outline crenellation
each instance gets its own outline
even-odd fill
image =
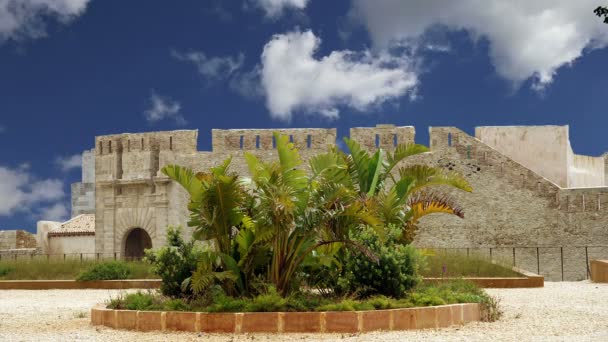
[[[375,127],[355,127],[350,129],[350,138],[358,142],[361,146],[367,150],[374,150],[380,148],[387,150],[393,150],[397,144],[408,143],[414,143],[415,129],[411,126],[403,126],[397,127],[393,125],[380,124]]]

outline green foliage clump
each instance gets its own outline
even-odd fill
[[[167,246],[161,248],[157,250],[147,250],[145,260],[153,265],[154,272],[160,276],[162,280],[161,289],[162,294],[171,297],[188,297],[192,295],[192,291],[187,282],[197,268],[197,264],[202,255],[202,250],[195,245],[195,241],[193,240],[187,242],[183,239],[180,228],[169,227],[167,234]]]
[[[3,277],[7,275],[13,271],[14,269],[14,268],[8,265],[4,265],[0,264],[0,277]]]
[[[90,267],[79,274],[76,279],[78,281],[109,280],[115,280],[128,279],[130,275],[131,271],[127,264],[125,262],[117,261],[111,261],[109,262],[103,262],[94,264]]]
[[[421,278],[417,273],[421,262],[421,257],[414,247],[397,243],[395,240],[400,232],[393,228],[387,229],[385,240],[381,240],[374,230],[367,228],[355,234],[352,239],[368,247],[377,257],[377,261],[371,259],[366,255],[357,250],[348,249],[344,255],[344,263],[341,275],[336,285],[338,291],[363,297],[375,295],[383,295],[401,299],[406,292],[413,288],[420,282]]]

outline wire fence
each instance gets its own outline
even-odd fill
[[[482,258],[507,266],[513,266],[545,276],[549,280],[578,280],[590,278],[590,260],[599,259],[608,259],[608,245],[572,245],[570,246],[519,246],[465,247],[426,247],[417,246],[417,248],[432,251],[436,253],[457,253],[471,257]],[[37,253],[35,249],[29,250],[16,250],[0,252],[0,261],[23,261],[27,260],[55,262],[62,261],[98,262],[112,260],[140,261],[144,258],[140,256],[127,256],[120,253],[71,253],[47,254]]]
[[[144,256],[125,256],[120,253],[56,253],[50,254],[46,253],[26,252],[16,250],[8,252],[0,253],[0,262],[5,261],[51,261],[55,262],[60,261],[71,261],[78,260],[82,262],[118,260],[131,261],[142,261]]]
[[[455,253],[464,254],[468,256],[483,257],[492,262],[497,262],[506,266],[513,266],[548,277],[552,280],[578,280],[590,278],[590,260],[608,258],[608,245],[570,245],[568,246],[519,246],[465,247],[426,247],[416,246],[420,249],[432,250],[436,253]]]

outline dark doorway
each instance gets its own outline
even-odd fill
[[[141,259],[144,255],[144,250],[152,247],[151,239],[147,232],[140,228],[135,228],[128,233],[125,244],[125,257],[128,259]]]

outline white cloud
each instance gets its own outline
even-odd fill
[[[34,175],[29,172],[29,167],[24,165],[14,169],[0,166],[0,216],[10,216],[17,212],[39,212],[49,206],[54,206],[57,202],[65,197],[64,184],[61,180],[55,179],[48,179],[38,180]]]
[[[48,207],[43,208],[40,212],[40,216],[43,220],[64,222],[69,216],[67,206],[63,203],[56,203]]]
[[[411,71],[407,58],[396,58],[386,54],[373,54],[368,51],[357,53],[350,51],[333,51],[328,55],[317,59],[314,55],[319,48],[320,40],[310,31],[275,35],[265,46],[262,55],[261,79],[266,96],[267,107],[273,117],[289,121],[294,111],[300,110],[310,113],[318,113],[330,119],[337,118],[339,114],[338,106],[347,106],[360,111],[368,110],[372,106],[397,98],[414,91],[418,81],[415,73]]]
[[[51,17],[64,24],[83,14],[90,0],[0,0],[0,43],[8,39],[18,40],[26,38],[39,38],[46,36],[46,28],[45,19]]]
[[[181,61],[184,61],[192,63],[196,66],[200,74],[211,79],[218,80],[226,79],[232,75],[236,71],[241,68],[244,62],[245,56],[241,53],[235,57],[207,57],[203,52],[197,51],[192,51],[184,53],[172,49],[171,53],[173,57]]]
[[[167,97],[161,96],[153,92],[149,100],[149,108],[144,111],[144,115],[147,121],[151,123],[157,122],[166,119],[173,119],[179,125],[183,125],[187,123],[180,113],[181,107],[180,103]]]
[[[303,10],[308,4],[309,0],[251,0],[254,4],[264,10],[267,17],[272,18],[276,18],[282,15],[286,9],[290,9]]]
[[[450,1],[445,0],[406,1],[398,0],[353,0],[353,14],[361,20],[367,28],[376,47],[380,49],[386,49],[396,43],[418,44],[428,29],[440,25],[449,30],[467,30],[473,39],[484,38],[489,41],[490,57],[498,74],[518,86],[531,78],[534,89],[541,89],[552,81],[558,69],[563,66],[569,65],[582,55],[584,50],[605,47],[608,43],[608,29],[592,12],[598,4],[596,0],[489,0],[481,2],[477,0]]]
[[[64,172],[70,171],[70,170],[78,168],[81,168],[82,164],[82,155],[80,154],[73,154],[75,155],[64,157],[60,157],[56,158],[55,162],[58,167]]]

